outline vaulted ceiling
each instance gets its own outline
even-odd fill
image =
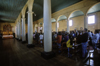
[[[15,20],[16,20],[18,16],[25,4],[26,4],[27,0],[0,0],[0,22],[15,22]],[[64,8],[74,4],[80,1],[83,1],[81,0],[51,0],[51,4],[52,12],[53,13]],[[35,21],[43,17],[43,0],[34,0],[33,8],[33,12],[37,15],[35,17],[33,13],[33,20]],[[26,15],[27,17],[27,12]]]

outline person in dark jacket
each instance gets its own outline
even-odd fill
[[[2,38],[2,33],[0,33],[0,41]]]
[[[81,35],[82,37],[81,32],[79,32],[79,34],[76,39],[76,43],[79,44],[81,44]]]
[[[39,33],[36,33],[35,38],[37,45],[39,41]]]
[[[82,58],[85,58],[87,52],[87,48],[88,38],[88,33],[86,27],[84,30],[84,33],[81,37],[82,50]]]

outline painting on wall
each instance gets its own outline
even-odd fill
[[[6,32],[12,32],[12,26],[9,24],[5,24],[3,27],[3,31]]]

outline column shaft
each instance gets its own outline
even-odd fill
[[[21,40],[21,22],[19,22],[19,40]]]
[[[25,18],[22,18],[22,41],[26,41],[26,32],[25,29],[26,31],[25,24]]]
[[[44,0],[44,14],[43,12],[44,16],[44,52],[51,52],[52,50],[52,35],[51,31],[52,33],[51,26],[51,0]]]
[[[56,32],[58,32],[58,26],[57,23],[59,22],[56,22]]]
[[[28,44],[33,44],[33,12],[28,12]]]
[[[69,20],[67,20],[67,32],[69,33],[70,32],[69,25]]]
[[[16,38],[18,38],[17,33],[18,35],[17,30],[18,28],[16,24]]]
[[[87,17],[88,16],[84,16],[84,28],[87,28],[88,29]]]
[[[17,25],[17,37],[19,40],[19,22]]]

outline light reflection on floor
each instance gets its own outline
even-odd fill
[[[88,59],[84,66],[91,65],[89,66],[94,66],[94,60],[93,59],[89,59],[89,61]]]
[[[92,59],[88,59],[84,66],[94,66],[94,60]],[[90,58],[93,58],[95,56],[93,54],[94,50],[90,50],[88,54],[88,58],[90,54]]]

